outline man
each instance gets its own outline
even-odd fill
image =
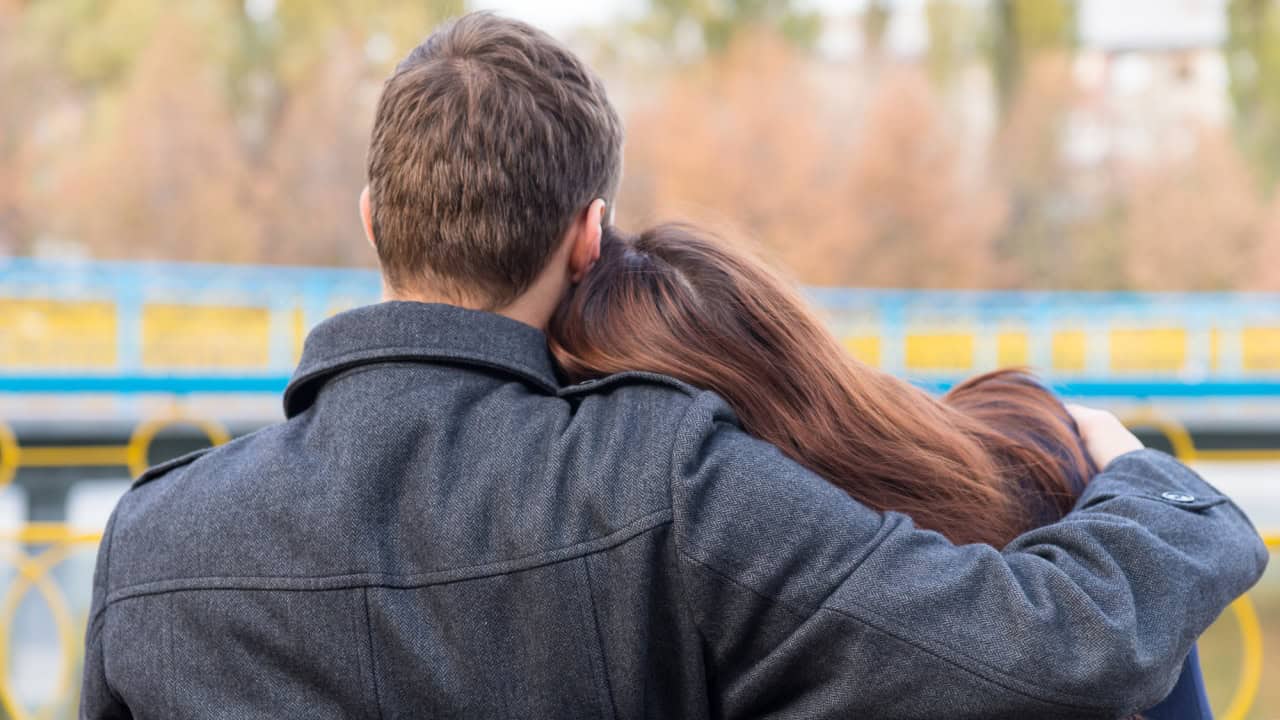
[[[564,388],[541,331],[568,286],[590,270],[619,180],[622,131],[602,87],[586,66],[545,34],[518,22],[473,13],[441,28],[403,62],[386,84],[375,121],[361,215],[384,270],[386,302],[333,317],[313,330],[284,400],[287,422],[148,470],[118,505],[101,545],[85,658],[83,717],[527,718],[606,717],[1115,718],[1154,704],[1168,691],[1194,638],[1260,575],[1268,555],[1239,509],[1174,459],[1146,449],[1106,413],[1077,410],[1093,456],[1105,467],[1067,518],[1018,538],[1002,551],[979,545],[956,547],[899,515],[874,513],[742,431],[719,398],[660,376],[634,374]]]

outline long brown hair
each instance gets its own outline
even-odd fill
[[[1064,515],[1094,471],[1069,415],[1056,397],[1023,371],[1005,370],[971,379],[939,399],[910,384],[858,362],[846,353],[791,285],[749,253],[684,225],[660,225],[633,237],[611,228],[605,235],[599,262],[559,307],[550,326],[551,349],[571,379],[579,380],[630,370],[659,372],[718,393],[733,408],[746,431],[779,447],[784,453],[872,508],[905,512],[921,527],[937,531],[958,543],[979,542],[1001,546],[1025,530]]]

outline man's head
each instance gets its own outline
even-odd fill
[[[599,225],[603,206],[611,206],[621,175],[622,127],[599,79],[583,62],[550,36],[524,23],[475,12],[443,25],[409,54],[386,83],[377,110],[368,161],[367,230],[374,242],[388,287],[397,295],[426,294],[470,302],[489,309],[503,309],[529,290],[558,253],[574,243],[575,228]],[[567,249],[569,255],[590,251]]]

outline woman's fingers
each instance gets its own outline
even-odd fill
[[[1104,468],[1114,459],[1129,452],[1143,448],[1141,441],[1119,421],[1114,414],[1107,411],[1075,404],[1066,404],[1067,410],[1075,420],[1087,448],[1098,468]]]

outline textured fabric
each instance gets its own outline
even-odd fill
[[[1170,691],[1195,637],[1263,572],[1267,550],[1239,509],[1185,466],[1156,451],[1137,451],[1118,459],[1092,482],[1069,517],[1018,538],[1002,551],[983,545],[955,546],[898,514],[873,512],[741,430],[719,397],[659,376],[634,373],[562,388],[541,332],[505,318],[441,305],[385,303],[338,315],[313,330],[285,399],[287,421],[147,471],[116,507],[101,546],[87,640],[81,716],[88,718],[1113,718],[1150,707]]]

